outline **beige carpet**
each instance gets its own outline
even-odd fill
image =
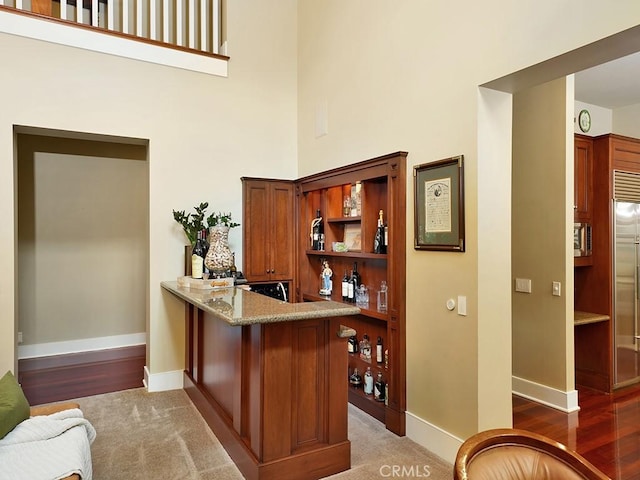
[[[77,399],[85,415],[96,428],[97,437],[92,446],[94,480],[149,480],[168,479],[201,480],[241,480],[243,477],[186,395],[182,390],[148,394],[143,388]],[[399,437],[386,430],[382,424],[354,407],[349,406],[349,437],[352,443],[351,469],[327,478],[339,480],[367,480],[379,478],[426,478],[438,480],[451,480],[452,466],[405,437]]]

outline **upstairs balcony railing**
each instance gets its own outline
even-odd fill
[[[194,54],[225,62],[224,75],[226,77],[226,42],[223,37],[223,4],[225,0],[0,0],[0,13],[19,13],[37,20],[48,20],[67,27],[81,27],[85,32],[88,30],[117,37],[120,42],[124,39],[143,43],[147,49],[154,47],[163,47],[173,50],[171,56],[165,52],[164,57],[169,59],[169,65],[181,53]],[[186,60],[184,68],[200,71],[207,69],[190,68],[195,62]],[[0,18],[0,31],[14,32],[9,28],[2,28],[10,22],[3,23]],[[82,45],[73,45],[94,50],[102,50],[87,47],[87,39],[81,41]],[[47,39],[56,43],[67,43],[56,39]],[[165,62],[151,59],[155,64]],[[134,55],[132,58],[144,59]],[[103,43],[99,39],[96,44]],[[41,38],[34,34],[34,38]]]

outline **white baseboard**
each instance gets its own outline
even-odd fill
[[[145,344],[146,342],[146,332],[102,337],[73,340],[67,341],[25,345],[18,345],[18,359],[23,359],[67,354],[116,348]]]
[[[579,410],[577,390],[571,390],[566,392],[534,382],[514,376],[512,378],[512,388],[513,394],[548,406],[567,413],[575,412]]]
[[[429,450],[431,452],[453,465],[457,452],[464,441],[434,425],[407,411],[406,413],[406,433],[407,437]]]
[[[184,388],[183,375],[183,370],[178,370],[153,374],[150,373],[147,366],[145,364],[144,371],[144,378],[143,383],[149,392],[155,392],[180,389]]]

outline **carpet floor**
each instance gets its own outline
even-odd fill
[[[147,480],[170,479],[193,480],[242,480],[243,477],[184,391],[180,390],[151,393],[142,388],[76,399],[87,418],[96,428],[97,436],[91,448],[92,452],[94,480]],[[399,437],[385,429],[384,425],[349,404],[349,438],[351,442],[351,469],[326,478],[338,480],[369,480],[377,478],[428,478],[438,480],[450,480],[452,476],[452,465],[431,453],[406,437]]]

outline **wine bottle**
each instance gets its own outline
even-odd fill
[[[208,241],[208,229],[204,228],[201,232],[202,232],[202,239],[205,251],[205,260],[209,249],[210,245]],[[206,262],[203,267],[203,279],[207,279],[209,278],[211,273],[209,269],[206,265]]]
[[[320,209],[317,209],[317,213],[316,217],[312,222],[312,244],[311,246],[312,250],[320,250],[319,245],[320,247],[320,237],[321,229],[323,229],[322,223],[322,219]]]
[[[351,336],[348,340],[348,353],[358,353],[359,349],[358,341],[356,336]]]
[[[385,401],[386,385],[383,379],[381,372],[378,372],[376,380],[374,384],[374,398],[376,401],[383,402]]]
[[[206,255],[206,250],[205,250],[202,238],[202,232],[197,232],[197,239],[196,243],[193,248],[192,253],[192,278],[198,279],[202,279],[203,275],[204,263],[204,259]]]
[[[361,279],[360,275],[357,270],[357,262],[354,262],[352,273],[350,280],[351,287],[349,287],[350,299],[351,302],[355,302],[355,293],[360,285],[361,283]],[[351,297],[351,289],[353,289],[353,294]]]
[[[354,303],[355,301],[355,292],[354,285],[352,281],[352,275],[348,277],[347,288],[347,302]]]
[[[383,347],[381,335],[377,337],[376,352],[376,361],[379,365],[383,363]]]
[[[386,253],[385,234],[385,229],[383,221],[383,210],[379,210],[379,217],[377,222],[377,226],[374,239],[374,253],[378,254],[382,254]]]
[[[349,300],[349,279],[348,272],[345,268],[345,272],[344,275],[342,279],[342,300],[346,302]]]

